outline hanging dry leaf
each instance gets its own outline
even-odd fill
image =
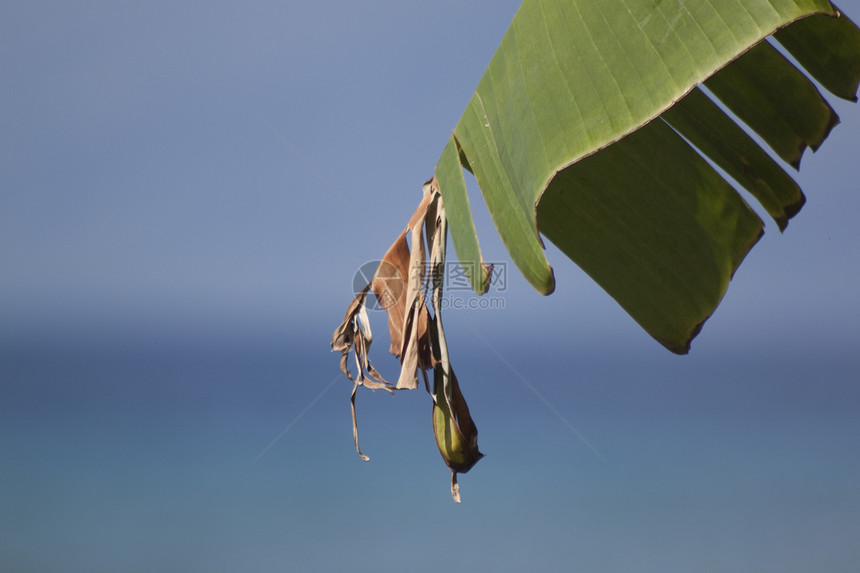
[[[429,344],[427,340],[427,312],[423,297],[424,269],[425,252],[423,241],[419,241],[415,247],[416,232],[407,227],[385,254],[371,282],[371,288],[388,316],[388,322],[391,341],[390,352],[401,359],[401,373],[396,385],[396,389],[414,389],[417,385],[417,369],[429,367]],[[405,236],[410,230],[413,242],[411,253]],[[427,205],[423,201],[420,208],[422,217]],[[419,236],[421,227],[417,227]]]
[[[359,449],[355,399],[357,388],[361,385],[374,389],[381,388],[391,392],[395,389],[415,389],[418,385],[418,372],[422,373],[427,387],[426,369],[434,368],[433,401],[433,430],[440,453],[452,472],[451,492],[455,501],[460,502],[457,473],[466,473],[483,456],[477,448],[477,430],[450,364],[441,318],[441,297],[443,289],[447,234],[447,222],[442,199],[434,178],[425,183],[421,202],[404,230],[383,257],[370,282],[353,301],[348,309],[343,322],[333,334],[332,349],[342,352],[341,369],[354,383],[351,399],[354,439],[357,452],[365,461],[369,459]],[[387,313],[391,341],[390,352],[400,358],[401,368],[397,383],[393,385],[384,379],[371,364],[368,354],[372,338],[366,307],[366,299],[371,289]],[[354,378],[347,368],[350,350],[354,353],[357,373]],[[431,281],[433,286],[432,295],[433,317],[429,312],[425,297]],[[429,274],[426,242],[430,245]]]
[[[401,372],[396,385],[396,389],[413,389],[417,387],[417,374],[419,369],[429,368],[430,353],[427,338],[427,311],[424,299],[426,251],[422,233],[428,206],[439,198],[438,192],[425,188],[422,200],[405,229],[385,254],[371,282],[371,288],[382,306],[388,314],[388,321],[391,340],[390,352],[401,359]],[[409,232],[412,243],[411,251],[406,240]]]
[[[438,196],[425,189],[423,199],[410,221],[408,228],[411,232],[412,247],[409,262],[409,274],[404,301],[405,313],[402,332],[403,336],[401,351],[401,371],[396,387],[400,389],[416,389],[418,384],[417,374],[419,368],[424,369],[429,368],[429,348],[426,339],[428,313],[424,300],[426,269],[426,251],[424,241],[423,229],[428,207]]]
[[[382,388],[392,392],[392,384],[384,379],[369,361],[369,350],[372,340],[372,334],[368,317],[366,311],[366,299],[369,288],[369,284],[355,298],[350,305],[341,324],[334,332],[331,344],[332,350],[341,352],[340,368],[344,375],[358,385],[363,385],[373,389]],[[354,379],[348,368],[348,361],[350,349],[354,349],[357,373]]]
[[[362,385],[372,389],[385,389],[393,394],[393,386],[381,376],[371,363],[368,355],[372,340],[372,334],[366,310],[366,299],[370,288],[369,284],[357,295],[348,308],[343,321],[333,334],[331,345],[333,351],[341,351],[340,367],[345,376],[355,383],[351,395],[351,404],[354,438],[356,450],[361,459],[368,461],[368,457],[362,453],[359,447],[356,415],[355,410],[355,397],[358,386]],[[348,367],[349,355],[351,348],[354,352],[357,372],[353,379]]]
[[[390,353],[399,357],[401,352],[403,339],[402,333],[405,314],[405,294],[407,281],[409,274],[409,262],[410,254],[406,236],[407,230],[404,230],[398,238],[391,246],[384,256],[371,282],[371,287],[380,305],[388,313],[388,322],[391,340]]]

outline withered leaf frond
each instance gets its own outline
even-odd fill
[[[477,430],[451,366],[441,316],[441,301],[444,279],[447,233],[447,220],[442,199],[435,178],[424,184],[422,200],[403,231],[384,255],[370,282],[352,301],[341,324],[332,336],[332,349],[341,352],[341,370],[354,384],[350,399],[356,451],[363,460],[370,460],[359,448],[355,401],[358,385],[392,392],[396,389],[415,389],[418,385],[418,373],[422,374],[433,399],[432,425],[438,448],[446,464],[452,472],[451,491],[454,501],[460,502],[457,473],[467,473],[482,456],[477,445]],[[368,359],[372,336],[367,310],[367,298],[371,290],[387,314],[391,341],[390,352],[400,359],[401,370],[397,381],[394,385],[383,378]],[[350,350],[354,355],[357,373],[353,377],[348,368]],[[435,373],[431,391],[427,382],[427,371],[431,367]],[[431,317],[426,299],[429,290],[433,312]]]

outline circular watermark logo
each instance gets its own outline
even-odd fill
[[[395,304],[404,294],[406,279],[397,267],[385,261],[370,261],[361,265],[356,271],[353,278],[353,291],[356,296],[370,283],[374,280],[373,297],[368,299],[366,306],[368,310],[386,310]]]

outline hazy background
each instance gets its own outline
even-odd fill
[[[353,451],[347,382],[329,350],[330,337],[352,297],[352,275],[364,262],[378,258],[405,225],[452,129],[519,4],[519,0],[320,2],[172,3],[4,3],[0,11],[0,514],[0,569],[19,572],[288,571],[610,571],[843,572],[860,562],[860,344],[860,184],[860,107],[835,101],[843,122],[797,176],[809,203],[781,236],[774,223],[740,269],[725,299],[685,358],[671,355],[650,338],[582,272],[550,246],[558,286],[554,296],[539,297],[510,264],[503,310],[451,310],[445,318],[454,361],[487,457],[460,480],[464,504],[451,503],[447,471],[433,442],[427,393],[361,393],[358,402],[362,447],[373,460],[363,464]],[[509,261],[478,195],[472,201],[486,260]],[[396,373],[395,360],[385,355],[384,320],[376,314],[377,366]],[[847,13],[860,19],[860,1],[840,2]]]

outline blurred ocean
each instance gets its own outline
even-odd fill
[[[860,428],[857,359],[842,352],[807,355],[777,351],[770,357],[725,354],[716,343],[695,357],[677,358],[652,347],[621,360],[594,347],[564,351],[485,335],[564,418],[559,418],[477,338],[461,332],[456,363],[487,457],[460,480],[464,504],[451,503],[447,473],[431,437],[429,399],[423,391],[392,396],[362,392],[357,399],[362,448],[373,460],[363,464],[354,453],[348,404],[349,382],[338,378],[337,357],[329,353],[324,334],[312,330],[307,338],[267,334],[220,340],[210,333],[145,335],[97,333],[73,337],[4,339],[0,352],[0,570],[13,572],[276,571],[432,571],[449,567],[483,571],[848,571],[860,561]],[[605,459],[601,460],[565,424],[572,424]]]

